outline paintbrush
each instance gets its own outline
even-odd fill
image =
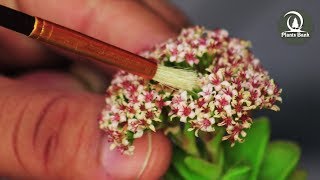
[[[154,80],[162,84],[175,88],[187,90],[192,90],[198,86],[198,80],[196,72],[184,69],[179,69],[171,67],[167,67],[152,60],[147,59],[112,45],[93,38],[76,31],[67,28],[49,21],[20,12],[1,5],[0,6],[0,25],[4,27],[45,43],[50,44],[83,56],[91,60],[95,60],[103,63],[117,67],[130,73],[135,74],[149,80]]]

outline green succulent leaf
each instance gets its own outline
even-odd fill
[[[133,135],[134,137],[134,133],[130,131],[128,131],[126,135],[127,135],[127,138],[130,144],[131,143],[132,144],[134,139]]]
[[[255,120],[251,128],[247,132],[248,136],[245,138],[245,142],[237,144],[232,148],[229,142],[225,142],[221,143],[221,137],[225,134],[217,129],[215,137],[208,141],[204,136],[197,140],[192,132],[187,132],[188,126],[184,126],[182,133],[182,144],[174,147],[174,151],[172,164],[164,178],[167,180],[175,179],[198,180],[209,180],[220,179],[225,180],[270,179],[274,179],[305,180],[307,176],[306,172],[302,170],[294,170],[300,157],[300,150],[298,146],[292,142],[280,141],[276,141],[268,144],[270,132],[269,122],[267,118],[260,118]],[[207,156],[203,156],[199,154],[203,151],[207,151]],[[204,146],[200,149],[199,142],[200,140]]]
[[[250,176],[250,172],[251,168],[248,166],[237,166],[232,168],[231,168],[223,175],[222,180],[247,180]]]
[[[164,180],[183,180],[183,176],[182,178],[175,168],[171,165],[164,176],[163,177]]]
[[[210,160],[215,163],[219,163],[219,164],[223,163],[224,158],[223,154],[222,156],[221,154],[223,150],[221,147],[222,138],[225,132],[224,130],[220,128],[221,129],[216,129],[215,134],[215,136],[209,141],[205,143],[206,145],[207,151],[209,152],[210,156]]]
[[[238,164],[247,164],[252,168],[248,179],[257,179],[258,174],[268,142],[269,141],[270,131],[269,122],[267,118],[263,117],[255,120],[249,130],[247,130],[247,136],[244,143],[240,144],[236,144],[234,147],[230,147],[230,143],[226,142],[223,143],[225,151],[225,168],[228,169]]]
[[[209,67],[212,64],[214,56],[211,54],[205,53],[200,57],[201,56],[196,57],[201,60],[200,61],[196,68],[198,72],[203,73],[205,73],[205,69]]]
[[[190,169],[188,167],[184,162],[185,162],[184,160],[187,156],[187,154],[179,148],[178,147],[174,147],[174,152],[172,162],[173,166],[177,171],[183,179],[188,180],[194,180],[201,179],[205,179],[204,177],[195,172],[194,172]]]
[[[209,160],[219,168],[217,169],[220,175],[222,173],[224,164],[224,150],[222,146],[221,147],[222,142],[222,138],[225,132],[223,129],[219,128],[217,128],[215,132],[215,136],[209,141],[208,140],[205,144],[209,155]]]
[[[187,156],[184,160],[185,163],[188,168],[194,172],[202,176],[207,179],[214,180],[219,178],[222,170],[222,167],[217,164],[213,164],[209,162],[199,158],[191,156]]]
[[[300,150],[299,146],[294,143],[290,142],[282,141],[276,141],[270,143],[267,148],[261,168],[261,170],[259,174],[259,179],[274,179],[283,180],[288,178],[295,168],[299,160],[300,156]]]
[[[199,156],[199,153],[196,142],[196,137],[194,131],[188,131],[188,129],[192,126],[188,123],[184,125],[183,135],[182,146],[181,148],[188,153],[195,156]]]

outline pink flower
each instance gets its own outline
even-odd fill
[[[187,123],[185,122],[187,122],[187,118],[193,119],[195,116],[196,115],[194,111],[195,107],[196,106],[192,103],[191,103],[187,106],[185,105],[178,107],[179,111],[177,113],[177,117],[180,117],[180,121],[183,122]],[[175,117],[174,115],[173,117]]]
[[[192,130],[196,129],[195,134],[197,137],[198,135],[198,131],[200,130],[206,132],[213,132],[215,130],[213,126],[215,123],[215,119],[209,115],[208,114],[205,114],[198,116],[196,120],[191,120],[190,122],[192,127],[188,129],[188,131],[192,131]]]
[[[199,63],[199,59],[197,58],[196,57],[193,53],[186,53],[185,57],[188,64],[190,64],[192,67],[194,64],[198,64]]]

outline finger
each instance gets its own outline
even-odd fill
[[[53,70],[43,70],[33,71],[28,73],[24,73],[24,74],[15,78],[30,84],[32,84],[38,87],[44,87],[52,89],[60,90],[83,91],[88,91],[98,93],[104,93],[105,89],[107,88],[108,84],[111,80],[111,73],[115,72],[110,72],[109,76],[106,76],[88,64],[74,63],[76,64],[71,65],[70,72],[57,71]]]
[[[16,67],[27,67],[25,66],[33,67],[40,63],[44,64],[45,63],[51,63],[48,57],[49,55],[47,50],[42,46],[34,41],[31,40],[25,36],[21,35],[9,30],[0,27],[0,70],[5,70],[12,69]]]
[[[145,4],[155,12],[162,16],[165,20],[173,26],[176,30],[180,31],[182,29],[180,28],[186,27],[190,25],[190,22],[186,15],[178,8],[167,0],[143,0],[141,1]]]
[[[16,1],[17,6],[20,10],[33,15],[41,17],[75,30],[120,47],[135,53],[145,49],[149,48],[155,44],[163,41],[175,35],[170,26],[162,19],[136,1],[126,0],[119,1],[109,0],[74,0],[64,1],[52,0],[44,1],[40,0],[26,1],[20,0],[22,1]]]
[[[103,134],[98,128],[98,124],[96,120],[103,105],[102,98],[91,94],[77,91],[63,91],[32,85],[28,85],[24,82],[20,82],[4,78],[0,78],[0,87],[2,91],[0,95],[0,129],[1,133],[0,154],[0,175],[26,178],[49,179],[131,179],[140,177],[149,179],[152,178],[159,178],[165,171],[169,163],[170,155],[170,142],[161,134],[155,134],[143,137],[135,142],[136,150],[134,156],[128,157],[121,155],[115,151],[109,152],[107,142]]]
[[[63,6],[61,5],[62,1],[52,0],[45,1],[39,0],[29,1],[17,0],[19,7],[24,11],[37,16],[42,17],[70,28],[81,32],[123,48],[135,52],[137,52],[144,48],[148,47],[167,39],[169,37],[174,35],[169,26],[161,19],[135,1],[129,0],[116,1],[112,0],[75,0],[63,1]]]
[[[90,89],[88,83],[89,82],[85,82],[81,81],[81,79],[70,73],[53,71],[54,70],[39,70],[41,71],[36,71],[31,73],[27,73],[22,76],[18,77],[17,79],[24,82],[40,88],[44,88],[57,90],[66,91],[87,91]]]
[[[158,179],[163,176],[167,169],[169,165],[171,158],[171,145],[167,138],[160,132],[155,134],[153,133],[148,133],[141,139],[137,139],[134,143],[135,147],[134,156],[119,156],[118,152],[109,150],[109,144],[105,144],[105,156],[103,156],[103,162],[107,168],[107,173],[112,175],[115,174],[116,179]],[[134,174],[134,176],[131,175]]]
[[[0,53],[1,57],[0,62],[1,66],[0,68],[4,68],[5,65],[7,69],[9,67],[10,67],[12,61],[14,61],[17,67],[23,67],[26,63],[27,61],[29,66],[33,66],[37,64],[44,59],[44,54],[45,56],[44,50],[39,44],[33,41],[22,35],[18,35],[18,34],[9,30],[0,27]],[[18,9],[16,2],[17,1],[7,0],[0,0],[0,4],[9,7],[13,9]],[[19,52],[21,53],[17,53],[17,51]]]

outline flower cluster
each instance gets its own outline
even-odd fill
[[[245,129],[250,128],[252,121],[250,114],[252,110],[265,108],[279,111],[276,101],[281,101],[280,95],[281,91],[260,64],[258,59],[250,52],[250,43],[246,41],[229,37],[228,32],[220,29],[212,31],[197,26],[192,28],[184,29],[176,39],[171,39],[164,43],[157,46],[151,51],[142,52],[141,55],[147,58],[157,59],[163,65],[192,69],[198,72],[199,80],[201,87],[192,91],[176,90],[165,87],[153,81],[147,81],[137,76],[121,71],[115,77],[106,93],[106,105],[99,120],[101,129],[105,131],[111,143],[111,148],[117,147],[122,153],[131,154],[134,148],[132,144],[133,140],[142,136],[145,130],[156,131],[157,127],[165,127],[163,116],[172,121],[177,121],[190,124],[189,132],[194,130],[197,137],[198,131],[213,132],[217,126],[225,127],[226,133],[222,140],[231,140],[232,145],[236,142],[242,142],[246,134]]]

